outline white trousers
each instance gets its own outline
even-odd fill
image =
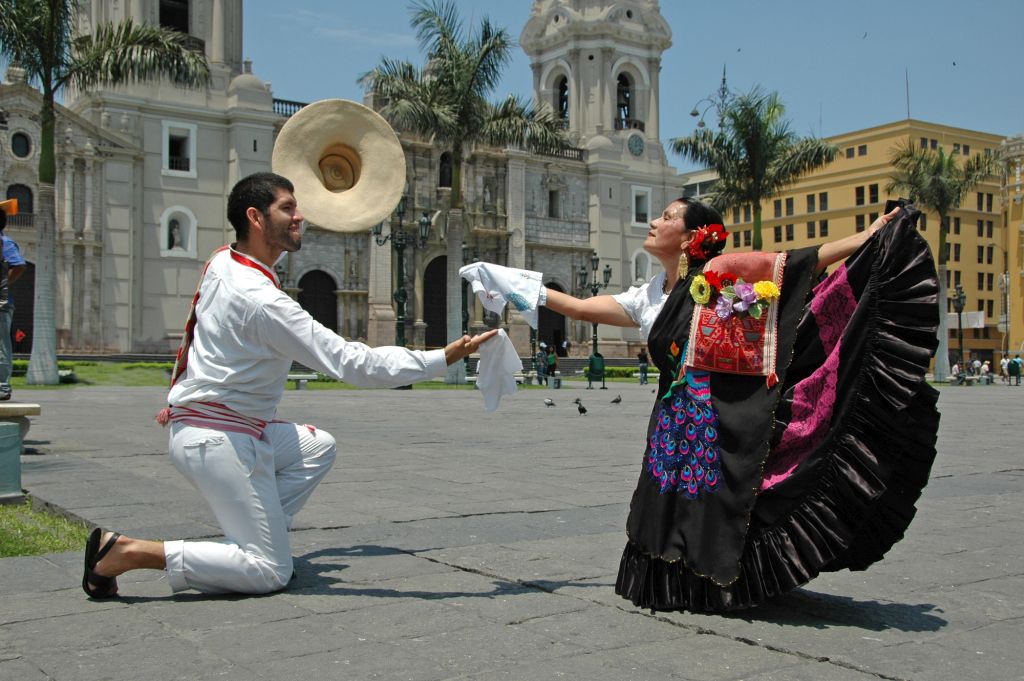
[[[173,464],[198,490],[210,506],[225,536],[225,542],[197,541],[165,541],[166,569],[172,589],[176,592],[192,588],[207,593],[266,593],[284,588],[291,577],[293,566],[288,534],[293,519],[333,464],[336,452],[335,439],[327,432],[291,423],[270,423],[260,439],[237,433],[191,426],[177,422],[171,424],[169,450]]]

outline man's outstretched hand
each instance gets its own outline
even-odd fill
[[[456,362],[477,351],[480,345],[495,336],[499,330],[493,329],[472,337],[465,335],[449,344],[444,349],[446,361],[449,366]]]

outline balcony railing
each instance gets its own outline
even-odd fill
[[[559,149],[545,149],[539,148],[532,150],[537,154],[556,157],[571,160],[584,161],[585,150],[581,148],[570,147]]]
[[[9,228],[32,228],[34,225],[33,214],[31,213],[21,212],[16,215],[10,217],[9,215],[7,224]]]
[[[307,103],[289,100],[280,99],[274,98],[272,107],[275,114],[285,117],[290,117],[307,105]]]
[[[201,55],[205,55],[205,42],[203,39],[190,35],[186,35],[183,39],[184,46],[191,51]]]
[[[645,123],[641,120],[630,118],[616,118],[614,121],[614,126],[615,130],[638,130],[642,132],[645,131]]]
[[[187,157],[172,157],[174,156],[168,158],[168,170],[182,171],[186,172],[190,170],[190,159]]]

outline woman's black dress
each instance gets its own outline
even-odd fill
[[[698,265],[672,291],[649,336],[650,357],[660,370],[659,397],[652,411],[643,466],[627,522],[628,543],[621,559],[616,592],[643,608],[715,611],[750,607],[807,582],[823,570],[864,569],[878,560],[904,535],[934,460],[938,422],[937,393],[923,378],[937,344],[937,278],[929,248],[913,227],[919,213],[909,206],[822,282],[816,283],[817,248],[789,252],[779,298],[777,384],[769,388],[764,377],[687,371],[684,383],[677,381],[695,304],[689,290]]]

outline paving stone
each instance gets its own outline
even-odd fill
[[[285,591],[263,597],[172,595],[162,571],[138,571],[120,578],[122,599],[92,603],[80,592],[81,552],[0,560],[0,679],[288,679],[586,679],[593,681],[656,679],[834,681],[1019,678],[1024,665],[1022,519],[1024,515],[1024,472],[1014,432],[1024,392],[941,389],[939,455],[906,538],[869,571],[825,573],[802,588],[753,610],[730,614],[655,613],[639,610],[613,592],[630,498],[641,467],[640,448],[651,398],[648,388],[622,384],[623,403],[617,411],[579,388],[555,393],[558,409],[545,409],[538,391],[521,392],[503,403],[500,414],[486,414],[473,391],[350,391],[285,394],[279,416],[322,425],[339,439],[339,461],[297,519],[291,536],[298,578]],[[42,454],[23,457],[25,487],[39,498],[95,523],[152,538],[220,537],[205,503],[167,461],[166,431],[157,427],[122,428],[121,423],[148,423],[164,398],[162,389],[90,389],[34,392],[44,411],[31,432]],[[582,424],[568,404],[578,394],[597,417]],[[405,456],[415,467],[402,471],[380,464],[379,454]],[[382,414],[403,414],[382,427]]]

